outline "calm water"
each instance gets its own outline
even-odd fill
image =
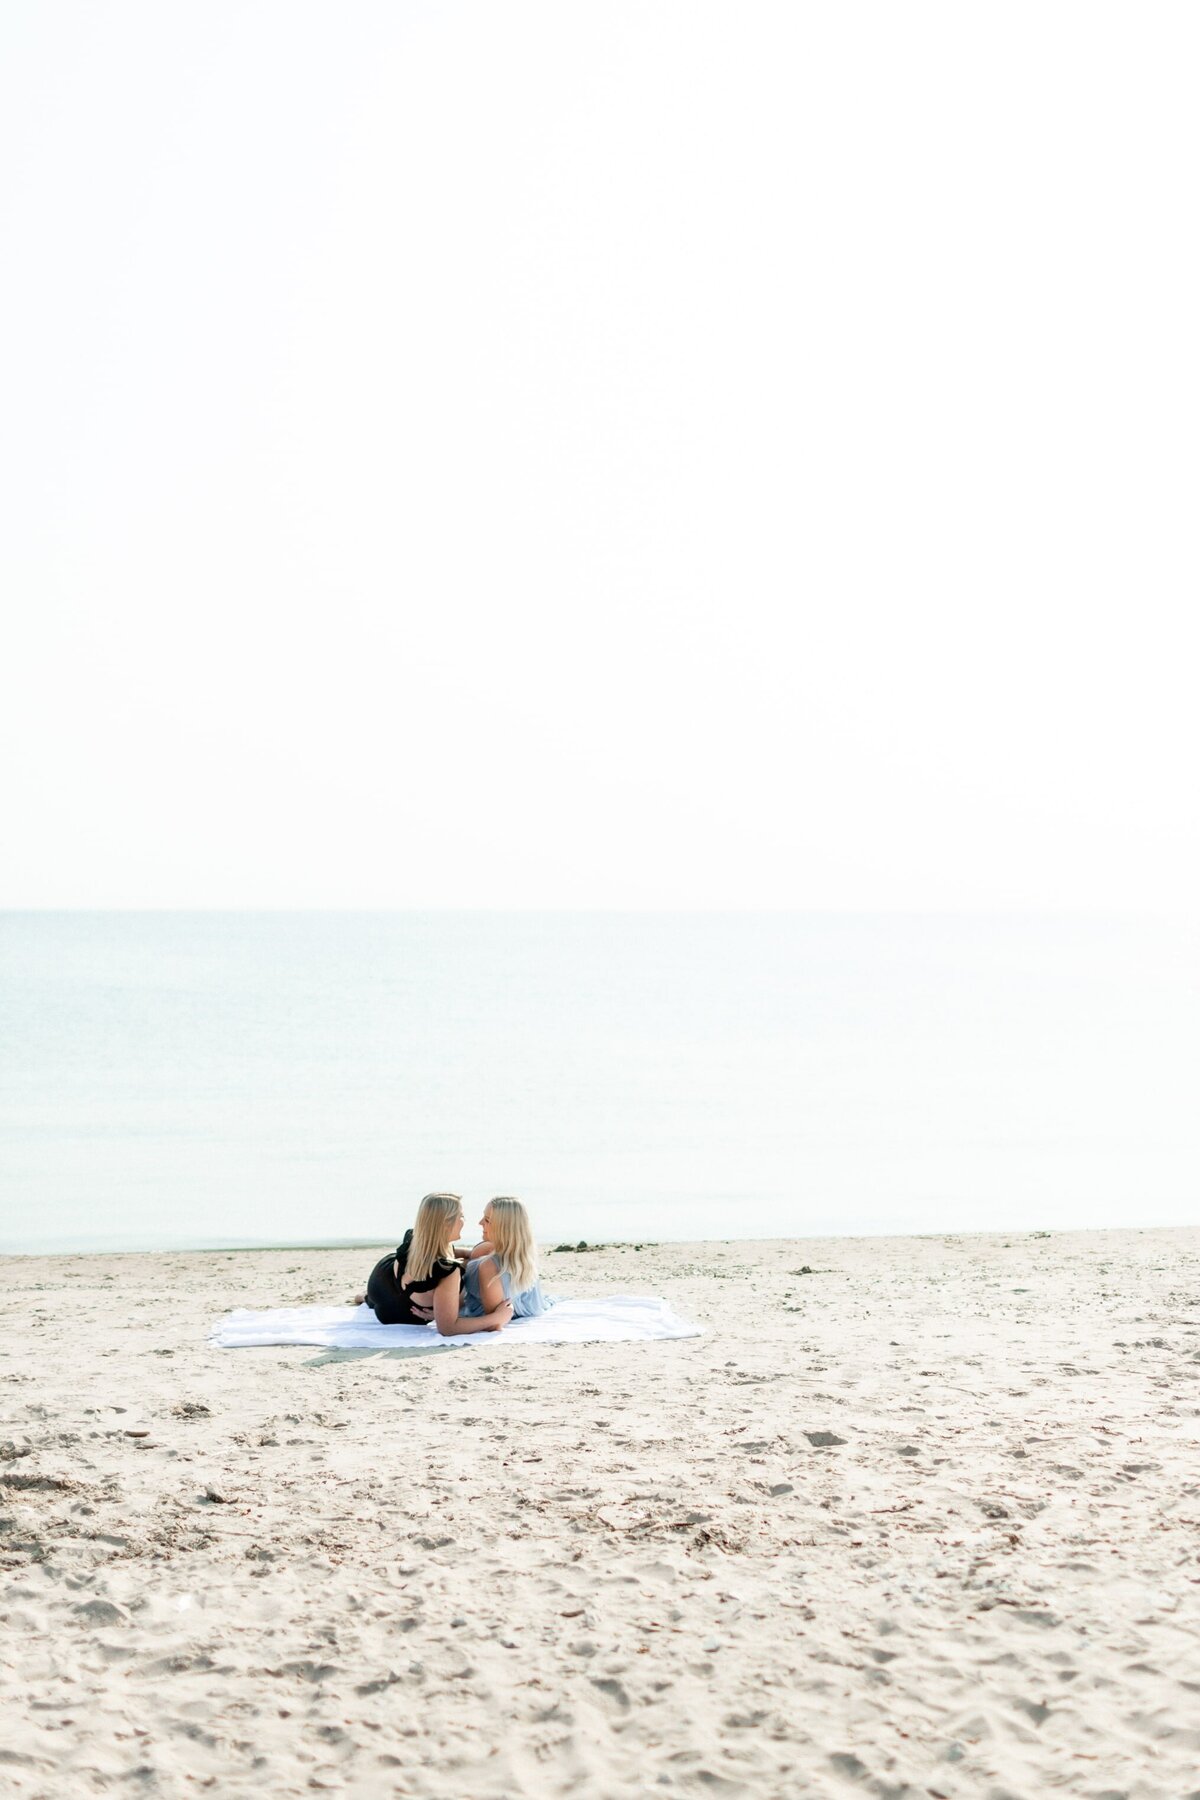
[[[1192,924],[1139,920],[570,914],[0,914],[0,1249],[396,1238],[424,1190],[453,1187],[474,1207],[497,1191],[524,1195],[543,1238],[671,1238],[1193,1222],[1200,1214],[1200,937]]]

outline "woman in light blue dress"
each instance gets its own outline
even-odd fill
[[[480,1223],[484,1239],[469,1254],[463,1274],[460,1316],[479,1317],[492,1313],[499,1304],[510,1302],[514,1318],[538,1316],[554,1304],[543,1292],[538,1278],[537,1254],[529,1219],[522,1202],[513,1196],[494,1197],[485,1208]]]

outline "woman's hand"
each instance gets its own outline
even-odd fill
[[[497,1331],[510,1322],[513,1316],[513,1308],[510,1302],[506,1300],[484,1315],[483,1328],[487,1330]]]

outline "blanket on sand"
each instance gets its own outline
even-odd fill
[[[335,1349],[430,1349],[471,1346],[495,1349],[501,1343],[552,1343],[690,1338],[703,1335],[703,1328],[677,1316],[663,1299],[653,1296],[616,1295],[589,1299],[560,1300],[541,1316],[515,1319],[500,1332],[480,1332],[442,1337],[433,1325],[380,1325],[369,1306],[314,1306],[260,1310],[237,1309],[214,1323],[208,1342],[218,1347],[304,1345]]]

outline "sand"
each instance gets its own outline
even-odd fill
[[[23,1796],[349,1793],[482,1799],[504,1795],[986,1796],[1200,1796],[1200,1231],[675,1245],[546,1258],[547,1286],[564,1293],[659,1292],[710,1329],[697,1341],[587,1346],[489,1346],[416,1355],[206,1348],[207,1324],[227,1307],[345,1299],[372,1258],[350,1251],[5,1259],[0,1394],[0,1790]]]

